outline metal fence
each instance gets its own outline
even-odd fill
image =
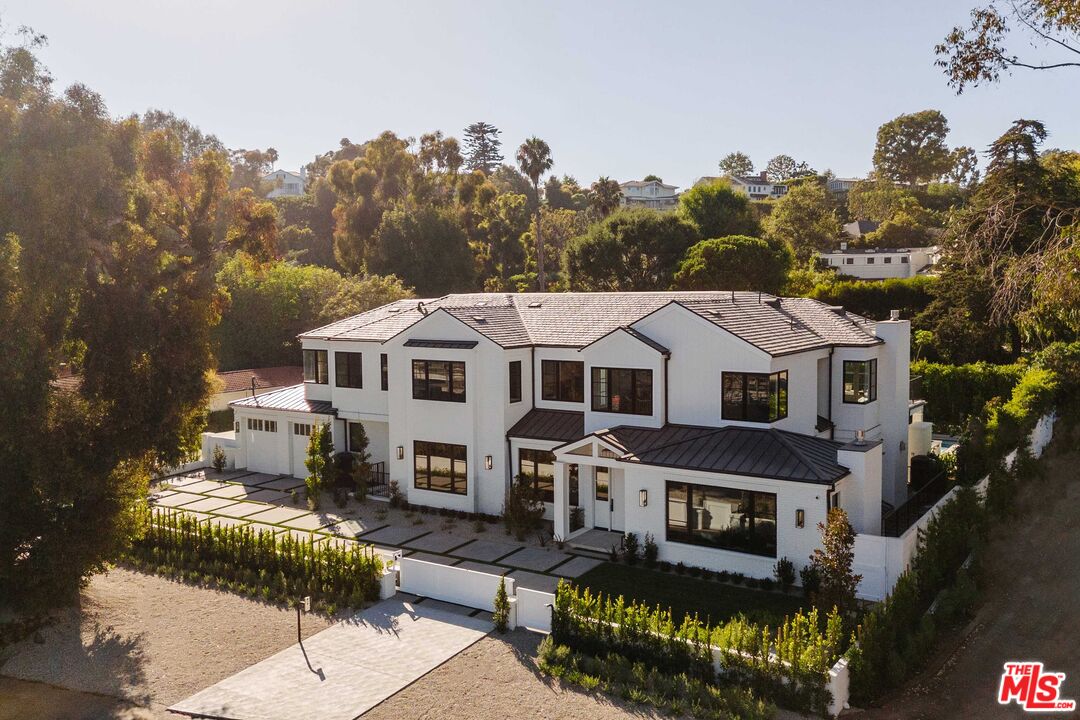
[[[883,516],[881,535],[887,537],[899,537],[909,528],[913,525],[948,492],[950,485],[946,472],[941,472],[929,481],[918,491],[912,495],[902,504]]]

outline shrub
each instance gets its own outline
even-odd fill
[[[544,507],[538,491],[532,484],[517,477],[511,482],[503,508],[503,516],[507,531],[515,536],[519,541],[524,539],[528,533],[539,529],[542,525]]]
[[[809,564],[800,569],[799,574],[804,593],[808,598],[813,597],[820,587],[820,574],[818,569],[814,564]]]
[[[305,479],[305,491],[308,510],[318,510],[320,506],[320,484],[319,480],[314,474]]]
[[[789,591],[796,579],[796,573],[794,563],[786,557],[781,557],[774,566],[774,574],[782,589],[785,593]]]
[[[290,491],[290,499],[291,503],[295,506],[300,506],[300,496],[299,492],[295,489]]]
[[[404,508],[407,503],[405,495],[402,491],[399,484],[396,480],[391,480],[388,485],[388,499],[390,507],[395,508]]]
[[[224,472],[227,462],[225,451],[220,445],[215,444],[212,454],[212,466],[217,473],[220,474]]]
[[[979,415],[988,401],[995,397],[1008,397],[1025,372],[1024,366],[1019,364],[999,365],[982,362],[960,365],[915,361],[910,366],[910,375],[921,377],[923,396],[933,399],[924,409],[926,419],[934,423],[937,429],[957,432],[963,429],[971,417]]]
[[[494,601],[494,609],[492,618],[495,628],[500,634],[505,633],[508,629],[510,605],[505,585],[505,578],[501,577]]]
[[[672,569],[672,564],[667,561],[661,561],[659,564],[659,569],[663,572],[670,572]]]
[[[659,549],[654,537],[651,533],[647,532],[644,537],[643,554],[644,562],[647,567],[652,568],[656,566],[657,562]]]
[[[840,305],[853,312],[877,320],[887,320],[892,309],[899,309],[903,317],[912,318],[924,310],[933,299],[933,291],[936,278],[923,276],[901,279],[888,279],[877,282],[867,282],[854,280],[820,283],[811,290],[808,296],[830,305]]]
[[[680,575],[685,574],[686,570],[685,564],[680,560],[675,567],[676,573]]]
[[[636,565],[639,558],[639,541],[636,534],[632,532],[626,532],[623,537],[622,542],[622,552],[625,562],[629,565]]]
[[[848,519],[845,511],[840,508],[831,508],[828,514],[826,523],[819,523],[819,529],[821,533],[822,547],[814,550],[811,557],[812,563],[817,569],[820,579],[819,588],[811,599],[817,607],[826,611],[834,607],[839,608],[845,614],[855,610],[855,593],[862,576],[853,572],[855,532]]]
[[[336,507],[341,508],[347,507],[348,499],[347,491],[342,487],[339,486],[334,488],[333,493],[333,499]]]
[[[357,464],[355,456],[349,452],[338,452],[333,457],[333,464],[334,480],[335,486],[342,487],[352,487],[354,484],[353,475]]]

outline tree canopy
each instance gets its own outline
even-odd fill
[[[794,185],[776,202],[772,211],[765,221],[766,234],[772,241],[789,245],[798,263],[803,264],[815,257],[818,252],[831,249],[838,239],[841,228],[832,200],[823,184],[819,182],[806,182]]]
[[[465,128],[464,135],[466,166],[469,170],[479,170],[489,176],[503,161],[501,151],[500,129],[486,122],[480,121],[471,124]]]
[[[718,166],[721,173],[727,175],[740,176],[753,174],[754,166],[750,157],[746,154],[739,151],[735,151],[723,157],[719,162]]]
[[[952,168],[950,153],[945,141],[948,133],[948,124],[943,114],[936,110],[925,110],[919,112],[901,115],[881,126],[878,131],[873,160],[875,172],[879,178],[908,185],[930,182],[939,178]]]
[[[791,253],[785,245],[772,245],[764,240],[745,236],[730,236],[698,242],[689,249],[674,276],[675,288],[686,290],[755,290],[776,294],[783,287],[792,262]]]
[[[698,185],[681,194],[679,199],[678,214],[697,228],[699,237],[704,238],[716,238],[735,235],[744,235],[755,236],[759,234],[759,226],[748,197],[734,190],[727,180],[720,179],[709,183]]]

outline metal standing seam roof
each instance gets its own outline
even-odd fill
[[[567,442],[582,438],[584,434],[584,412],[574,411],[539,409],[533,408],[507,432],[508,437],[553,441]]]
[[[770,295],[751,292],[646,292],[642,293],[481,293],[451,295],[431,300],[401,300],[299,335],[303,339],[348,340],[386,342],[435,311],[444,311],[502,347],[554,346],[582,348],[618,328],[625,328],[674,302],[769,354],[776,355],[836,345],[875,345],[882,341],[874,335],[874,322],[848,312],[840,316],[818,301],[801,297],[778,300]]]
[[[305,388],[304,384],[297,385],[230,402],[229,406],[253,409],[301,412],[326,415],[336,415],[338,410],[328,401],[310,400],[305,397]]]
[[[837,462],[837,451],[844,444],[833,441],[769,428],[729,427],[717,428],[670,424],[660,428],[647,428],[624,426],[598,431],[592,435],[623,451],[620,461],[666,467],[769,478],[829,485],[849,474],[849,470]]]

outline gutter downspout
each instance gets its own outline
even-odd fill
[[[832,421],[833,397],[833,355],[836,347],[830,347],[828,363],[828,386],[827,419],[829,422],[830,441],[834,439],[835,431],[835,427]]]

